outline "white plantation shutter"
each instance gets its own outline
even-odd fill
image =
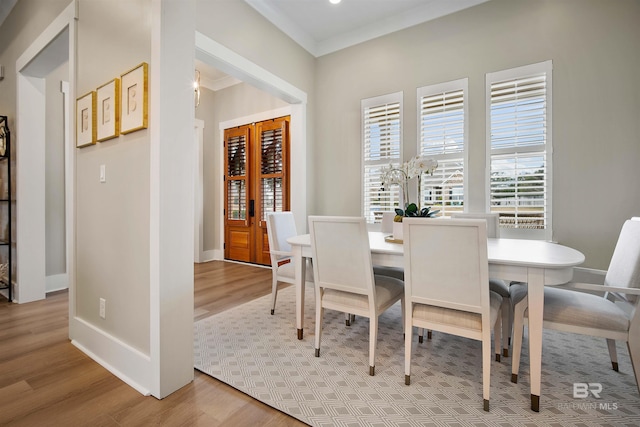
[[[550,155],[551,61],[487,75],[487,86],[489,93],[489,138],[488,145],[490,160],[489,201],[491,212],[499,213],[501,228],[515,230],[512,235],[551,239],[550,190]]]
[[[390,211],[399,205],[400,188],[396,185],[383,187],[381,177],[382,169],[391,164],[398,168],[401,163],[401,151],[402,92],[362,100],[363,142],[363,214],[369,223],[380,222],[383,211]]]
[[[280,128],[264,130],[261,126],[259,135],[260,143],[261,160],[260,169],[261,203],[261,221],[267,221],[267,214],[273,212],[280,212],[285,210],[285,200],[282,199],[286,194],[283,184],[286,172],[285,168],[283,148],[284,143],[283,136],[283,123],[285,127],[287,122],[280,122]]]
[[[421,156],[436,159],[439,165],[433,175],[423,174],[421,181],[420,202],[421,207],[427,206],[441,210],[441,215],[449,215],[454,212],[462,211],[465,199],[465,174],[467,130],[467,115],[466,96],[468,84],[467,78],[455,81],[426,87],[418,88],[419,136],[419,146],[418,151]]]

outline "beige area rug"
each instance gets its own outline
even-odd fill
[[[544,332],[541,411],[537,414],[529,409],[528,355],[524,347],[519,384],[510,383],[511,358],[503,358],[501,362],[492,362],[490,412],[483,412],[482,402],[480,342],[435,332],[432,340],[419,344],[414,336],[411,386],[404,385],[404,346],[399,303],[381,316],[375,377],[368,376],[368,318],[357,318],[351,327],[346,327],[342,313],[326,310],[320,358],[314,357],[314,289],[307,289],[305,336],[303,340],[296,340],[294,288],[279,291],[275,315],[270,315],[270,295],[196,322],[194,328],[195,368],[251,396],[312,426],[496,426],[603,426],[640,425],[640,400],[625,344],[618,343],[620,373],[611,369],[605,340],[549,331]],[[601,397],[573,398],[574,383],[598,383],[602,385]]]

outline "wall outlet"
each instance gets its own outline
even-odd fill
[[[100,170],[99,179],[100,183],[106,183],[106,165],[102,164],[101,166],[100,164]]]
[[[99,314],[102,319],[105,319],[106,317],[106,301],[104,298],[100,298],[99,309]]]

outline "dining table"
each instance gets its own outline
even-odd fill
[[[541,384],[542,341],[544,298],[544,286],[560,285],[571,281],[574,267],[583,263],[585,258],[582,253],[572,248],[548,241],[504,238],[489,238],[487,242],[489,270],[489,277],[528,283],[528,312],[530,376],[531,410],[538,412],[540,408]],[[305,287],[306,259],[312,259],[310,234],[303,234],[286,239],[292,249],[295,277],[297,338],[303,340],[303,330]],[[388,233],[370,231],[369,236],[372,264],[381,266],[404,267],[404,253],[403,244],[390,238]]]

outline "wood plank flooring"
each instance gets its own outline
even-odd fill
[[[193,382],[162,400],[141,395],[73,346],[68,339],[68,292],[62,291],[49,294],[45,300],[26,304],[10,304],[0,295],[0,426],[147,426],[151,425],[174,426],[259,426],[274,427],[307,425],[195,370]],[[220,312],[271,292],[271,273],[269,269],[228,262],[214,261],[194,266],[194,298],[195,320]]]

